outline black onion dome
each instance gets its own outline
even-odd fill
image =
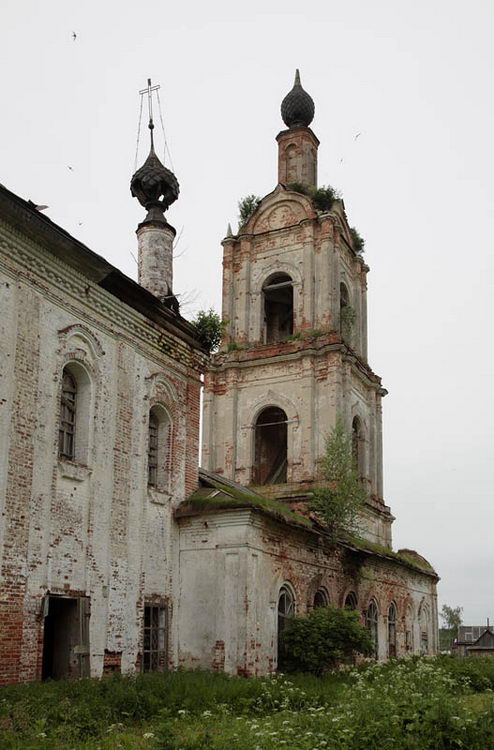
[[[177,179],[174,174],[163,165],[151,146],[150,152],[142,167],[136,171],[131,180],[131,194],[138,199],[141,204],[146,208],[159,204],[163,211],[167,209],[178,197],[179,193],[179,184]]]
[[[303,126],[308,127],[314,118],[315,106],[312,97],[302,88],[299,71],[297,68],[296,72],[294,85],[292,89],[284,98],[281,105],[281,114],[284,122],[289,128]]]

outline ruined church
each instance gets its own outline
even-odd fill
[[[290,617],[327,604],[355,609],[371,632],[378,660],[437,651],[436,572],[415,550],[392,551],[392,513],[383,500],[381,401],[386,392],[367,360],[366,266],[356,233],[349,227],[343,201],[317,185],[318,138],[311,128],[315,105],[297,75],[292,89],[282,101],[281,112],[285,127],[278,135],[278,172],[275,190],[256,203],[235,235],[230,228],[223,242],[223,317],[226,331],[219,352],[209,357],[192,325],[182,317],[173,289],[172,249],[175,233],[164,214],[180,193],[176,176],[160,162],[152,146],[145,162],[132,178],[131,191],[144,208],[138,230],[138,284],[51,221],[34,205],[0,185],[0,683],[196,667],[249,676],[272,673],[279,668],[279,634]],[[319,460],[338,416],[351,434],[354,462],[368,497],[361,518],[362,534],[332,546],[323,525],[308,511],[312,491],[320,485]],[[200,388],[204,389],[201,466],[199,470]]]

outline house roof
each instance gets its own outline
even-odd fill
[[[455,643],[457,645],[471,645],[477,641],[481,637],[483,633],[491,629],[486,625],[461,625],[458,629],[458,634]]]

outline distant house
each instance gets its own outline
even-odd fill
[[[453,645],[452,652],[455,655],[465,657],[471,657],[494,656],[494,631],[489,625],[485,626],[460,626],[458,630],[458,636]]]

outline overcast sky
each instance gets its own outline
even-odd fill
[[[220,309],[221,245],[229,220],[236,229],[237,201],[249,193],[265,195],[277,185],[277,133],[284,127],[278,110],[299,66],[303,85],[315,100],[316,114],[312,127],[319,139],[319,182],[341,189],[350,222],[365,236],[369,278],[369,360],[390,392],[384,401],[385,449],[385,499],[395,515],[394,548],[413,547],[432,562],[441,576],[439,602],[464,606],[464,622],[478,624],[494,617],[492,573],[493,555],[493,356],[492,335],[494,191],[493,137],[494,3],[486,1],[430,0],[340,0],[219,2],[121,1],[2,0],[0,11],[0,90],[3,94],[0,127],[0,182],[21,196],[49,206],[48,216],[135,279],[136,227],[145,214],[128,189],[135,162],[140,96],[148,77],[160,84],[166,136],[182,194],[167,216],[181,234],[175,269],[174,291],[194,299],[185,314],[210,306]],[[139,166],[148,152],[148,134],[143,127],[138,157]],[[164,150],[156,112],[158,151]]]

